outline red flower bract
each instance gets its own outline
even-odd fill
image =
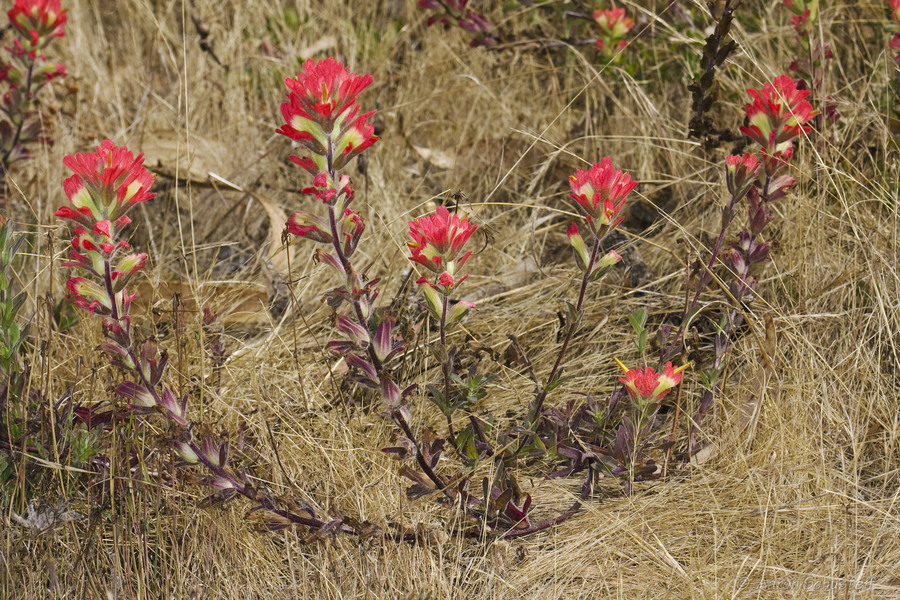
[[[372,83],[373,79],[371,75],[367,74],[360,76],[354,74],[333,58],[328,58],[318,63],[312,59],[307,60],[296,79],[286,79],[285,82],[291,91],[288,95],[291,102],[286,104],[292,109],[296,109],[295,113],[312,120],[328,119],[333,120],[346,111],[355,103],[359,93]],[[286,120],[290,121],[289,115],[285,113]],[[283,103],[282,110],[286,108]]]
[[[419,263],[435,273],[449,272],[453,276],[456,270],[463,265],[471,252],[467,252],[456,262],[457,257],[468,239],[477,228],[477,225],[470,223],[467,217],[461,219],[455,214],[451,215],[445,207],[439,206],[434,215],[422,217],[409,222],[411,236],[413,241],[407,243],[411,252],[410,260]]]
[[[767,84],[760,90],[747,89],[753,99],[752,103],[745,105],[749,126],[740,130],[770,153],[786,149],[785,144],[802,133],[811,130],[806,124],[817,114],[805,99],[810,94],[809,90],[800,90],[797,83],[787,75],[782,75],[775,78],[773,84]]]
[[[130,206],[153,198],[155,194],[148,192],[154,181],[153,175],[143,168],[143,153],[136,157],[125,147],[117,147],[109,140],[104,140],[94,153],[69,155],[62,160],[74,174],[63,182],[66,194],[76,211],[64,206],[55,214],[59,217],[73,220],[92,228],[95,222],[107,220],[115,221],[124,215]]]
[[[654,400],[658,400],[665,396],[671,388],[675,387],[681,382],[683,370],[689,367],[690,363],[674,369],[672,362],[667,362],[663,372],[658,374],[652,367],[629,369],[617,360],[618,365],[625,371],[625,377],[620,378],[621,382],[628,388],[633,397]]]
[[[579,206],[585,214],[592,230],[596,232],[597,228],[603,225],[609,225],[613,227],[622,220],[617,218],[624,205],[627,194],[637,186],[637,182],[632,181],[630,174],[614,169],[610,157],[604,157],[600,163],[596,163],[587,171],[576,170],[575,174],[570,177],[571,197],[577,201]]]
[[[634,20],[626,16],[624,7],[616,9],[594,10],[593,17],[597,25],[603,34],[618,38],[623,36],[634,26]]]
[[[63,30],[67,20],[67,10],[61,10],[60,0],[16,0],[14,6],[7,13],[10,22],[13,26],[29,35],[31,39],[31,48],[43,47],[51,37],[61,37],[65,34]]]
[[[107,139],[92,153],[66,156],[62,162],[75,173],[64,181],[64,189],[73,206],[63,206],[56,213],[57,217],[74,221],[71,260],[64,265],[79,267],[96,276],[102,277],[107,269],[111,269],[114,292],[118,294],[124,287],[128,279],[146,263],[146,255],[140,254],[120,256],[118,250],[130,247],[127,242],[119,238],[121,230],[132,221],[126,214],[131,206],[155,196],[148,191],[154,178],[142,165],[142,154],[136,158],[124,147],[117,147]],[[79,287],[70,287],[71,295],[84,298],[90,295],[78,289],[93,290],[86,284],[77,282]],[[108,295],[87,300],[85,307],[95,306],[92,302],[100,302],[106,310],[110,308]]]
[[[371,75],[356,75],[345,68],[343,64],[331,58],[318,62],[309,59],[295,79],[286,79],[285,83],[289,87],[288,101],[282,104],[281,108],[285,123],[277,132],[298,142],[313,154],[312,158],[291,157],[293,161],[313,173],[341,168],[353,157],[376,142],[373,125],[366,121],[375,111],[360,114],[356,96],[374,81]],[[327,164],[326,158],[330,144],[332,164]]]
[[[732,155],[726,157],[726,178],[727,188],[734,198],[739,200],[745,196],[754,182],[760,169],[760,161],[756,155],[747,153],[742,156]]]

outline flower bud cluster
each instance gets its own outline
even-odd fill
[[[374,81],[371,75],[355,75],[331,57],[319,62],[308,60],[296,78],[285,80],[289,90],[288,101],[282,104],[282,114],[287,122],[276,131],[295,141],[310,153],[307,157],[292,156],[291,160],[314,175],[312,185],[302,189],[302,193],[314,196],[329,208],[327,218],[304,211],[294,212],[287,221],[286,230],[297,237],[333,247],[334,253],[319,248],[315,254],[317,260],[332,267],[347,279],[345,290],[351,293],[364,289],[365,285],[358,273],[348,268],[349,260],[355,252],[365,228],[365,222],[360,214],[349,208],[355,195],[349,176],[338,173],[348,162],[377,141],[373,125],[367,121],[374,111],[361,114],[357,96]]]
[[[760,145],[763,153],[763,160],[783,157],[785,163],[789,159],[792,151],[792,140],[801,135],[810,131],[810,127],[806,125],[816,114],[811,105],[804,99],[810,94],[809,90],[798,89],[798,83],[785,74],[775,78],[773,84],[767,84],[760,90],[747,89],[753,101],[745,105],[749,126],[741,127],[741,131],[753,141]]]
[[[295,79],[286,79],[288,101],[281,105],[282,114],[286,122],[277,132],[293,140],[310,153],[308,157],[291,156],[291,160],[316,176],[323,171],[330,174],[343,168],[350,160],[375,143],[378,139],[374,134],[374,126],[367,121],[374,111],[360,114],[360,108],[356,101],[359,94],[374,81],[371,75],[356,76],[332,57],[319,62],[309,59]],[[337,191],[332,182],[331,187]]]
[[[614,168],[609,157],[604,157],[600,163],[594,163],[588,171],[577,170],[570,178],[571,196],[586,217],[593,234],[598,235],[601,227],[615,228],[622,220],[620,215],[627,196],[637,185],[630,175]]]
[[[443,323],[447,331],[459,323],[468,312],[475,307],[474,303],[467,301],[458,301],[450,309],[448,301],[450,295],[469,275],[459,276],[459,272],[473,251],[463,252],[464,246],[478,226],[470,222],[467,216],[461,218],[456,214],[452,214],[443,206],[439,206],[433,215],[421,217],[409,222],[409,233],[412,240],[406,243],[411,252],[410,261],[423,265],[437,277],[433,283],[427,276],[420,277],[417,281],[425,297],[427,310],[436,322]]]
[[[463,248],[478,226],[469,222],[468,216],[461,218],[456,214],[452,214],[443,206],[439,206],[433,215],[422,217],[409,222],[409,233],[412,240],[406,243],[411,253],[410,260],[422,265],[437,276],[437,283],[430,283],[425,275],[417,281],[418,284],[440,290],[445,296],[469,276],[459,276],[459,271],[471,254],[471,251],[463,253]]]
[[[591,247],[587,244],[582,236],[576,223],[572,223],[567,229],[567,235],[574,254],[577,267],[591,280],[601,277],[614,265],[621,261],[622,257],[614,251],[609,252],[598,260],[595,255],[599,247],[599,240],[609,234],[625,218],[620,216],[628,195],[638,184],[630,175],[614,168],[609,157],[604,157],[600,163],[596,163],[587,171],[577,170],[570,178],[571,196],[576,202],[578,207],[586,218],[591,236]]]
[[[62,10],[60,0],[16,0],[13,8],[9,10],[7,14],[11,24],[19,31],[26,41],[24,46],[18,39],[14,43],[17,49],[21,51],[30,53],[32,58],[36,57],[36,52],[47,46],[54,37],[63,37],[65,25],[67,21],[67,10]]]
[[[626,16],[624,7],[614,9],[598,9],[593,12],[593,17],[599,36],[595,44],[603,59],[607,61],[614,59],[616,54],[626,46],[625,37],[635,24],[634,20]]]

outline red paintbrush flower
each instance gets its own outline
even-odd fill
[[[285,83],[289,87],[288,102],[282,103],[281,110],[286,122],[277,132],[298,142],[313,154],[312,158],[290,157],[293,161],[316,175],[320,172],[340,169],[352,158],[377,141],[373,125],[367,122],[374,110],[360,115],[356,96],[374,81],[371,75],[356,75],[333,58],[318,62],[309,59],[295,79],[286,79]]]
[[[626,16],[624,8],[595,10],[593,16],[600,37],[596,41],[596,48],[608,59],[612,58],[613,54],[623,49],[626,45],[624,38],[634,25],[634,20]]]
[[[465,263],[466,259],[471,255],[471,251],[466,253],[456,262],[463,247],[478,225],[468,222],[468,217],[459,218],[456,214],[451,215],[445,207],[439,206],[433,215],[423,217],[409,222],[411,236],[413,241],[407,243],[411,251],[410,261],[419,263],[435,273],[453,272]]]
[[[117,147],[107,139],[92,153],[65,156],[63,163],[75,173],[64,181],[64,188],[72,206],[62,206],[55,215],[75,222],[70,259],[64,266],[79,267],[95,276],[104,277],[108,268],[114,293],[118,295],[130,278],[146,264],[146,254],[133,254],[117,258],[118,250],[130,247],[127,242],[119,238],[122,229],[131,222],[126,213],[136,203],[148,200],[156,195],[148,191],[154,180],[153,175],[143,168],[143,156],[134,157],[125,147]],[[100,307],[108,311],[112,304],[104,288],[99,298],[92,284],[81,277],[69,281],[69,290],[77,305],[94,310]]]
[[[594,21],[604,37],[608,37],[618,39],[624,37],[634,25],[634,20],[626,16],[624,8],[615,9],[595,10],[593,14]]]
[[[571,197],[575,199],[587,218],[593,232],[596,233],[599,227],[605,225],[615,227],[621,220],[618,216],[622,209],[627,195],[637,186],[637,182],[632,181],[630,174],[614,169],[610,157],[604,157],[600,163],[596,163],[587,171],[576,170],[575,174],[570,177]]]
[[[52,37],[62,37],[64,33],[64,27],[67,21],[67,10],[60,8],[60,0],[15,0],[14,7],[7,12],[11,24],[29,37],[31,49],[35,50],[44,47]]]
[[[645,400],[657,401],[666,395],[668,391],[679,384],[682,378],[682,371],[689,367],[690,363],[677,368],[673,367],[671,362],[667,362],[663,372],[658,374],[652,367],[629,369],[620,361],[616,360],[617,364],[625,371],[625,377],[620,378],[621,382],[628,388],[633,397]]]
[[[153,198],[156,194],[148,193],[155,177],[143,168],[143,153],[135,157],[126,147],[117,147],[109,140],[104,140],[94,153],[69,155],[62,160],[74,174],[63,182],[65,193],[76,210],[64,206],[55,214],[59,217],[74,220],[89,227],[100,221],[118,221],[133,205]]]
[[[782,75],[775,78],[773,84],[767,84],[760,90],[747,89],[753,99],[752,103],[745,105],[749,126],[741,127],[741,131],[761,146],[769,154],[786,149],[792,139],[811,129],[806,124],[817,114],[805,99],[810,94],[809,90],[799,90],[796,82],[787,75]]]

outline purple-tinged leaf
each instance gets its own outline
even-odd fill
[[[146,408],[151,408],[155,406],[156,402],[153,396],[149,390],[143,386],[130,381],[126,381],[118,385],[115,389],[116,393],[138,406]]]
[[[315,262],[321,262],[332,267],[341,274],[345,274],[346,273],[340,261],[332,255],[321,249],[317,249],[314,255]]]
[[[171,419],[180,425],[185,426],[189,424],[186,417],[186,407],[188,396],[186,395],[179,401],[169,387],[164,387],[160,402],[161,407]]]
[[[335,327],[340,331],[356,342],[364,344],[369,342],[369,333],[367,329],[348,316],[340,315],[335,318]]]
[[[387,405],[392,408],[397,408],[402,410],[401,401],[401,392],[398,386],[392,381],[386,378],[381,378],[381,391]]]
[[[392,349],[392,336],[394,327],[394,323],[390,318],[385,318],[380,321],[374,338],[372,342],[373,349],[379,360],[383,362],[390,353]]]
[[[416,445],[408,438],[402,436],[397,439],[399,446],[385,448],[381,451],[398,460],[405,460],[411,458],[415,458],[417,454]]]
[[[358,370],[369,380],[370,380],[373,386],[377,385],[379,378],[374,366],[370,363],[357,355],[351,353],[346,355],[345,359],[349,366]]]
[[[354,350],[358,347],[356,343],[344,340],[334,340],[327,342],[326,346],[329,351],[336,355],[343,356]]]

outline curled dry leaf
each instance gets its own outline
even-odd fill
[[[437,150],[433,150],[420,145],[412,144],[412,147],[421,159],[426,162],[439,169],[452,170],[456,167],[456,158],[449,153]]]
[[[210,171],[222,172],[230,162],[230,158],[233,154],[231,146],[193,133],[188,138],[184,131],[167,130],[147,131],[136,146],[145,156],[144,167],[157,174],[180,181],[187,181],[199,185],[210,185]]]
[[[269,292],[263,284],[240,281],[214,281],[199,283],[192,287],[188,282],[176,281],[163,281],[153,282],[145,279],[139,283],[135,289],[137,296],[131,308],[137,312],[155,308],[165,311],[171,310],[171,299],[177,294],[181,308],[188,313],[201,312],[200,304],[216,306],[220,322],[234,324],[258,324],[268,320],[267,306],[269,301]]]

